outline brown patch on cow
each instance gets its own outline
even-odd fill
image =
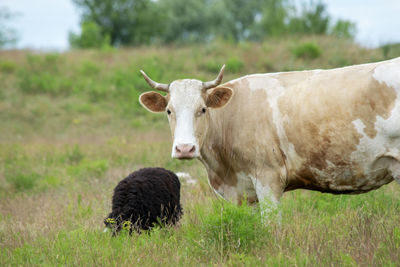
[[[362,66],[363,65],[350,68],[332,70],[311,76],[307,74],[305,81],[290,85],[288,90],[280,98],[278,103],[281,114],[290,118],[283,124],[289,142],[293,144],[298,155],[305,160],[301,169],[292,174],[299,180],[293,183],[301,183],[308,189],[307,185],[318,184],[315,172],[311,168],[326,170],[328,166],[327,160],[334,165],[339,172],[354,168],[354,164],[351,160],[351,153],[356,150],[362,136],[354,126],[353,121],[360,119],[366,127],[362,130],[368,137],[374,138],[377,133],[374,127],[377,115],[387,120],[395,104],[396,94],[394,89],[379,83],[373,79],[372,75],[376,65]],[[274,77],[281,80],[281,76]],[[293,184],[289,187],[297,187]]]

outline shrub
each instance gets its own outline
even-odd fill
[[[90,21],[86,21],[81,24],[81,34],[79,35],[71,32],[69,35],[69,40],[71,47],[76,48],[85,48],[83,49],[92,48],[106,48],[110,46],[110,37],[107,35],[103,35],[99,26],[94,22]]]
[[[226,66],[229,71],[233,73],[237,73],[241,71],[242,70],[244,66],[243,62],[239,59],[235,57],[232,57],[228,59],[226,63]]]
[[[200,65],[200,68],[203,70],[213,74],[218,73],[220,69],[223,64],[221,64],[214,60],[210,60]]]
[[[381,47],[382,52],[385,59],[393,58],[398,57],[400,56],[400,43],[394,43],[390,44],[386,44],[382,46]]]
[[[8,61],[0,61],[0,70],[1,72],[10,73],[14,72],[16,68],[16,64],[14,62]]]
[[[316,44],[312,42],[307,42],[302,44],[301,44],[296,47],[292,50],[293,55],[297,58],[308,59],[314,59],[319,57],[322,53],[321,48]]]
[[[32,189],[35,185],[40,176],[36,173],[29,173],[17,172],[6,176],[7,182],[11,185],[12,189],[18,192],[19,192]]]

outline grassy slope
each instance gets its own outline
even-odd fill
[[[400,192],[398,185],[392,184],[367,194],[355,196],[335,196],[300,190],[286,194],[282,201],[282,222],[280,226],[273,221],[269,227],[263,227],[255,210],[246,206],[238,207],[217,201],[208,185],[203,167],[196,161],[178,161],[170,159],[170,137],[168,123],[163,115],[150,114],[138,105],[137,96],[148,88],[137,72],[141,67],[155,79],[164,82],[186,77],[212,80],[223,63],[227,63],[225,81],[250,73],[336,67],[385,59],[381,50],[366,50],[348,42],[326,38],[310,38],[301,40],[278,40],[260,44],[242,44],[237,46],[220,44],[201,46],[158,48],[140,48],[115,51],[75,51],[62,54],[39,54],[23,51],[0,52],[0,265],[93,265],[117,265],[139,263],[145,265],[208,264],[245,265],[268,264],[281,266],[292,265],[400,265],[400,229],[399,222]],[[177,171],[186,171],[199,180],[197,185],[183,184],[182,198],[185,214],[179,228],[158,230],[150,235],[110,237],[101,233],[103,219],[109,211],[112,191],[117,182],[131,171],[144,166],[161,166]],[[314,53],[302,53],[304,42],[313,42],[319,46],[321,54],[312,60]]]

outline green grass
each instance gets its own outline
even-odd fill
[[[281,203],[282,219],[271,219],[267,227],[263,224],[257,207],[237,206],[218,200],[208,185],[205,170],[198,161],[176,161],[170,158],[171,140],[166,115],[151,114],[138,104],[138,95],[150,89],[139,74],[139,69],[143,69],[155,80],[167,83],[175,79],[190,77],[206,80],[214,79],[222,64],[227,64],[225,81],[250,73],[335,67],[380,60],[392,56],[400,56],[393,47],[372,50],[364,49],[344,40],[310,37],[299,40],[273,40],[260,44],[247,43],[238,45],[215,43],[203,46],[163,47],[145,47],[132,49],[75,51],[59,54],[34,53],[27,51],[0,51],[0,266],[117,265],[199,265],[256,266],[260,265],[279,266],[350,266],[363,265],[396,266],[400,264],[400,227],[399,223],[400,193],[398,185],[392,184],[367,194],[352,196],[339,196],[299,190],[285,194]],[[160,166],[176,171],[188,172],[199,181],[196,185],[182,183],[182,201],[185,213],[178,227],[157,229],[150,234],[128,236],[125,232],[115,238],[103,233],[103,220],[111,209],[111,196],[116,183],[132,171],[144,166]],[[308,43],[314,44],[320,49],[318,57],[297,56],[292,49]]]

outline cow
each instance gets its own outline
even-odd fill
[[[325,70],[312,70],[248,75],[222,84],[224,65],[215,80],[207,82],[191,79],[176,80],[168,84],[157,83],[141,71],[146,81],[152,88],[166,92],[165,96],[153,91],[141,94],[139,100],[144,107],[153,112],[166,112],[173,137],[172,157],[179,159],[199,159],[207,169],[209,183],[218,195],[237,203],[245,200],[249,203],[264,202],[271,208],[276,207],[284,192],[297,189],[306,189],[336,194],[357,194],[376,189],[395,180],[400,183],[400,57],[392,60]]]

